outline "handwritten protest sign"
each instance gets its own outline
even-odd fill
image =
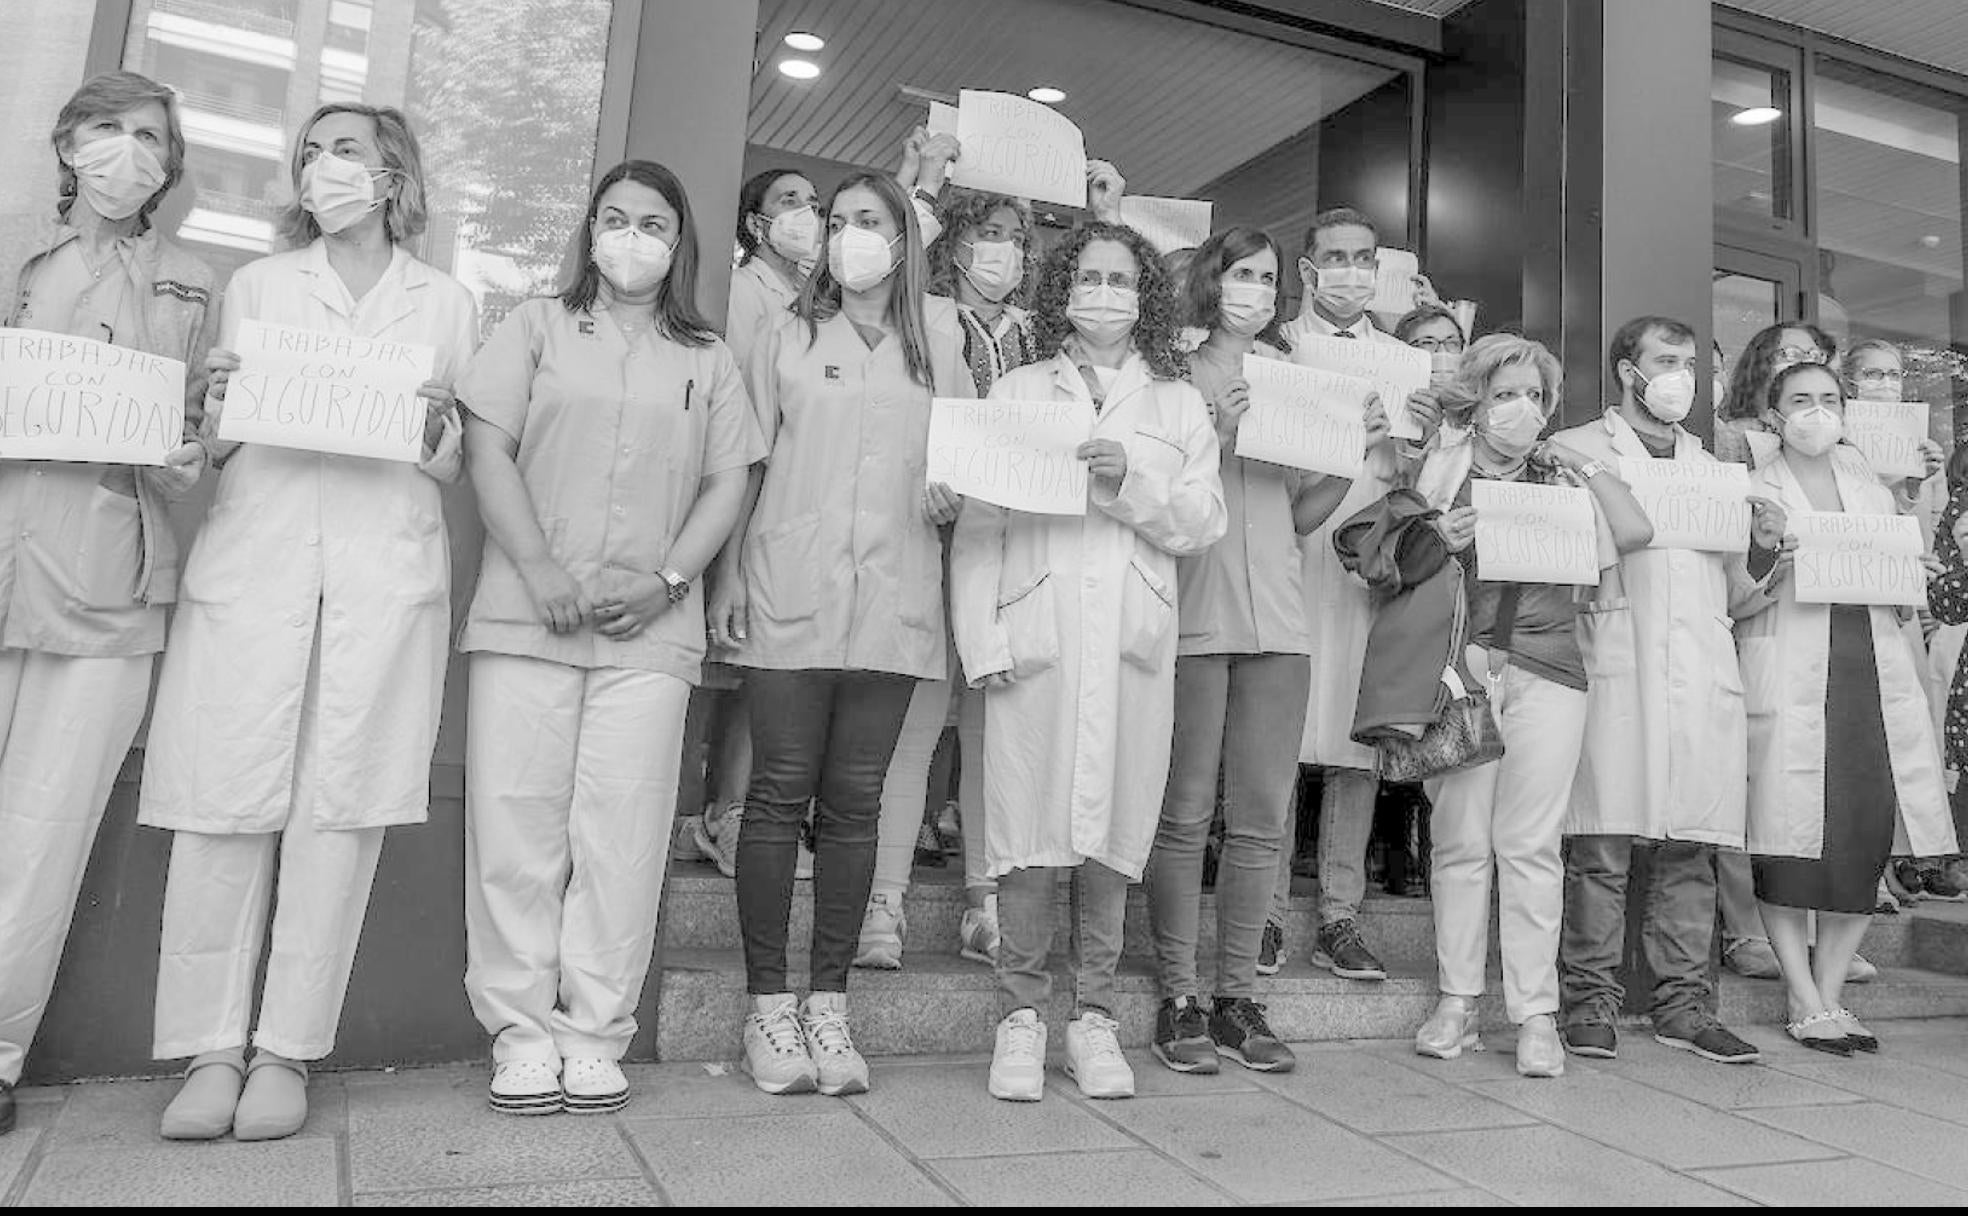
[[[1925,477],[1926,467],[1918,446],[1927,438],[1930,408],[1926,402],[1882,402],[1851,400],[1846,402],[1844,418],[1846,438],[1865,455],[1875,474],[1883,478]]]
[[[1725,553],[1742,553],[1747,549],[1751,516],[1749,475],[1746,467],[1732,462],[1631,458],[1621,460],[1621,475],[1655,528],[1651,549],[1684,549]]]
[[[1472,504],[1477,510],[1475,538],[1479,574],[1483,580],[1596,586],[1600,579],[1597,525],[1589,491],[1578,487],[1507,482],[1479,479],[1471,482]]]
[[[169,452],[183,441],[186,367],[182,362],[83,338],[29,329],[0,328],[0,459],[114,463],[162,466]]]
[[[220,439],[406,462],[421,458],[427,410],[416,389],[433,375],[435,349],[426,345],[319,332],[249,320],[242,322],[236,343],[242,366],[231,374],[219,425]]]
[[[1323,336],[1295,337],[1291,361],[1302,366],[1312,367],[1372,381],[1390,420],[1392,434],[1397,438],[1419,440],[1423,434],[1407,408],[1409,394],[1430,385],[1431,360],[1429,352],[1397,343]]]
[[[1087,508],[1087,467],[1076,451],[1091,436],[1095,415],[1090,401],[1019,401],[939,397],[933,400],[928,448],[927,483],[943,482],[958,493],[1007,508],[1041,514],[1081,515]]]
[[[1918,521],[1911,516],[1805,511],[1788,512],[1789,531],[1797,538],[1793,574],[1799,603],[1926,606],[1927,576],[1919,561],[1924,549]]]
[[[1397,319],[1413,309],[1415,305],[1415,278],[1419,273],[1419,263],[1415,254],[1405,250],[1382,247],[1377,253],[1378,265],[1374,295],[1369,305],[1370,311],[1389,315]]]
[[[956,130],[963,152],[953,166],[950,180],[958,186],[1075,207],[1086,207],[1087,164],[1082,133],[1071,121],[1050,106],[1017,95],[975,90],[960,90]]]
[[[1122,222],[1140,232],[1160,254],[1199,246],[1210,236],[1213,217],[1213,205],[1211,201],[1124,195],[1119,205]]]
[[[1244,377],[1250,387],[1250,406],[1239,424],[1235,444],[1236,455],[1319,473],[1357,478],[1363,466],[1365,447],[1364,412],[1374,384],[1367,380],[1248,354],[1244,361]]]

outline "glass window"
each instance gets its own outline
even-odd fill
[[[12,118],[0,133],[0,163],[8,167],[0,176],[0,246],[7,260],[3,271],[7,290],[12,291],[14,275],[28,256],[41,225],[53,217],[57,194],[56,159],[48,141],[61,108],[84,78],[85,57],[95,16],[94,7],[61,0],[28,0],[20,12],[8,11],[17,30],[32,30],[32,36],[0,39],[0,110]]]
[[[1269,230],[1294,259],[1316,210],[1349,204],[1371,215],[1389,246],[1409,245],[1411,101],[1408,75],[1397,68],[1324,53],[1108,0],[976,0],[963,4],[923,4],[916,0],[761,0],[758,62],[752,85],[746,174],[781,166],[806,172],[823,195],[852,167],[894,168],[910,129],[924,122],[930,100],[953,102],[962,88],[1022,94],[1047,86],[1064,95],[1050,102],[1083,130],[1088,156],[1113,162],[1126,178],[1128,194],[1214,201],[1214,227],[1249,223]],[[1040,240],[1079,218],[1071,209],[1042,205]],[[808,60],[820,70],[812,79],[793,78],[777,68],[788,58]],[[1289,267],[1279,283],[1286,316],[1300,287]],[[788,34],[816,34],[825,46],[802,52],[784,42]]]
[[[224,273],[275,248],[278,209],[288,200],[287,148],[300,123],[325,101],[354,101],[398,107],[408,115],[423,147],[431,220],[417,254],[460,279],[479,298],[486,332],[519,300],[552,288],[566,241],[581,218],[593,172],[611,0],[431,0],[375,6],[355,0],[135,0],[124,58],[127,66],[181,89],[189,184],[160,210],[160,221]]]
[[[1780,220],[1794,218],[1789,172],[1790,115],[1785,112],[1789,93],[1789,74],[1770,67],[1718,56],[1712,63],[1712,142],[1714,200],[1719,209],[1747,213],[1763,218]]]
[[[1963,305],[1961,115],[1963,100],[1846,63],[1824,57],[1817,64],[1813,116],[1821,323],[1845,348],[1864,338],[1886,338],[1900,345],[1907,368],[1906,396],[1934,403],[1936,437],[1948,435],[1950,407],[1967,384],[1962,356],[1955,351],[1955,320]]]

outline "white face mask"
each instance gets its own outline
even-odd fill
[[[1326,306],[1327,311],[1342,316],[1355,316],[1362,312],[1374,295],[1377,271],[1369,267],[1348,266],[1335,268],[1317,268],[1315,274],[1315,299]]]
[[[303,167],[300,182],[300,205],[313,216],[323,233],[340,233],[362,219],[383,203],[376,190],[376,177],[388,177],[388,169],[373,170],[356,161],[323,153]]]
[[[773,217],[768,226],[766,238],[773,250],[788,260],[801,265],[810,265],[817,257],[819,242],[819,222],[817,213],[810,205],[786,210]]]
[[[885,240],[870,230],[849,226],[834,234],[829,241],[829,268],[833,278],[849,291],[862,292],[877,286],[891,274],[894,268],[893,241]]]
[[[596,265],[616,291],[623,295],[636,296],[647,292],[665,279],[671,267],[673,249],[669,243],[634,228],[619,228],[601,231],[594,237],[593,254]]]
[[[1636,395],[1647,411],[1660,421],[1671,424],[1678,423],[1688,415],[1694,402],[1696,393],[1696,380],[1692,370],[1684,368],[1647,380],[1634,365],[1629,364],[1639,382],[1634,385]]]
[[[1262,331],[1275,315],[1276,288],[1262,284],[1243,282],[1228,282],[1221,285],[1220,317],[1223,328],[1231,334],[1241,337],[1251,337]]]
[[[1024,250],[1013,241],[965,242],[971,251],[971,264],[962,270],[971,285],[989,302],[998,303],[1011,294],[1024,279]]]
[[[1518,394],[1489,406],[1479,428],[1485,442],[1500,455],[1513,460],[1525,457],[1536,443],[1545,421],[1542,409],[1526,395]]]
[[[1098,345],[1110,345],[1126,337],[1139,317],[1139,299],[1137,290],[1105,284],[1093,285],[1074,285],[1066,312],[1067,320],[1085,339]]]
[[[1843,418],[1830,408],[1820,405],[1813,405],[1790,415],[1783,422],[1783,440],[1785,445],[1809,457],[1821,456],[1839,442],[1843,433]]]
[[[1856,398],[1865,401],[1899,402],[1904,400],[1904,380],[1901,378],[1870,382],[1859,382],[1856,387]]]
[[[79,195],[90,208],[105,219],[120,220],[136,214],[164,183],[167,174],[155,155],[132,135],[124,133],[95,140],[76,148],[71,158],[71,166],[76,176]]]

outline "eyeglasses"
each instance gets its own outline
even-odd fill
[[[1135,273],[1122,271],[1106,272],[1090,269],[1080,269],[1075,271],[1071,284],[1076,287],[1097,287],[1105,285],[1127,290],[1137,290],[1139,280]]]
[[[1865,368],[1854,373],[1853,378],[1857,383],[1870,384],[1901,383],[1904,379],[1903,371],[1887,368]]]
[[[1827,361],[1824,353],[1816,347],[1803,348],[1795,347],[1781,347],[1775,353],[1777,362],[1793,365],[1801,363],[1823,364]]]
[[[1409,344],[1414,348],[1436,353],[1461,354],[1464,350],[1464,343],[1458,338],[1444,338],[1416,337]]]

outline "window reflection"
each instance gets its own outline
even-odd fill
[[[1716,57],[1712,69],[1712,142],[1714,166],[1714,197],[1717,207],[1777,219],[1791,218],[1793,212],[1788,177],[1788,146],[1791,116],[1782,111],[1788,99],[1788,74],[1766,67]]]

